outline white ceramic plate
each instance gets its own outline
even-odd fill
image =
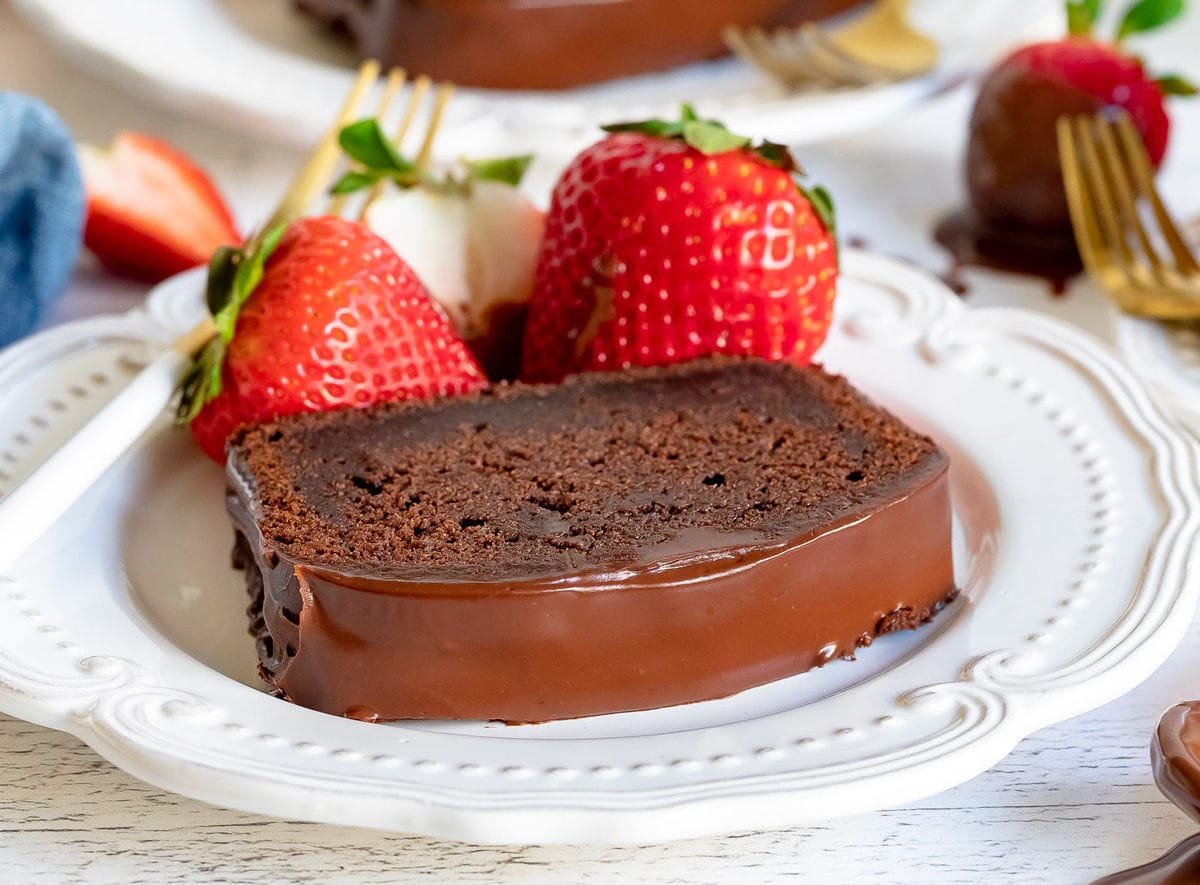
[[[1118,313],[1116,324],[1118,344],[1134,371],[1159,392],[1176,413],[1195,433],[1200,434],[1200,324],[1163,324]]]
[[[370,725],[305,710],[267,696],[255,676],[241,578],[228,566],[231,531],[222,510],[223,475],[164,421],[0,581],[0,710],[77,735],[119,766],[156,785],[215,803],[279,816],[406,831],[479,842],[646,842],[814,822],[907,802],[962,782],[997,762],[1026,734],[1114,699],[1152,672],[1173,649],[1193,615],[1200,577],[1200,465],[1198,450],[1100,343],[1061,322],[1013,309],[966,310],[940,283],[895,262],[849,250],[834,331],[822,354],[826,364],[939,440],[951,455],[959,600],[920,632],[883,637],[858,658],[716,702],[534,726],[441,722]],[[141,312],[54,329],[0,355],[0,488],[11,483],[115,388],[145,345],[189,324],[198,310],[196,273],[163,286]]]
[[[695,100],[704,111],[721,115],[735,130],[798,144],[865,129],[946,88],[1019,41],[1061,30],[1061,0],[1025,0],[1017,14],[1010,0],[914,0],[913,21],[942,44],[942,60],[933,75],[901,84],[836,93],[788,96],[764,76],[734,60],[694,65],[661,74],[630,78],[590,88],[551,92],[461,90],[450,108],[438,149],[447,156],[479,155],[478,144],[488,144],[488,153],[553,145],[568,151],[574,141],[592,139],[599,123],[677,111],[679,100]],[[350,84],[352,60],[325,35],[292,11],[289,0],[161,0],[133,3],[123,0],[14,0],[15,7],[90,69],[178,108],[273,139],[308,147],[328,125]]]

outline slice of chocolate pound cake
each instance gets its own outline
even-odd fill
[[[457,399],[296,416],[242,430],[230,444],[228,504],[236,529],[235,563],[246,570],[263,677],[287,699],[321,711],[371,720],[442,718],[535,722],[716,699],[851,655],[883,632],[919,626],[954,597],[947,457],[935,444],[863,398],[845,381],[818,368],[714,358],[669,368],[579,375],[558,386],[504,386]]]

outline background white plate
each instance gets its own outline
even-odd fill
[[[731,59],[569,91],[531,92],[461,90],[450,107],[437,147],[443,156],[476,155],[550,147],[571,153],[593,138],[599,123],[675,112],[681,100],[695,99],[702,111],[719,115],[738,132],[794,143],[808,142],[868,128],[955,84],[1014,44],[1062,30],[1061,0],[1024,0],[1016,12],[1010,0],[913,0],[913,21],[942,45],[941,63],[932,75],[900,84],[836,93],[788,96],[761,74]],[[182,109],[278,142],[310,146],[328,125],[351,82],[352,58],[310,22],[294,13],[288,0],[12,0],[29,22],[70,50],[72,57],[96,73]]]
[[[1200,323],[1178,324],[1159,323],[1119,313],[1116,320],[1117,341],[1122,352],[1134,370],[1163,396],[1176,413],[1195,433],[1200,434]]]
[[[326,716],[270,698],[255,678],[253,644],[245,632],[242,578],[227,566],[231,533],[222,509],[222,473],[194,450],[186,434],[159,427],[0,582],[0,710],[78,735],[108,759],[149,782],[207,801],[280,816],[390,829],[482,842],[644,842],[818,821],[913,800],[961,782],[997,762],[1027,733],[1113,699],[1149,674],[1177,644],[1196,606],[1200,519],[1200,466],[1196,444],[1178,430],[1123,368],[1095,340],[1054,320],[1011,309],[966,310],[942,285],[901,264],[848,250],[835,330],[822,354],[827,363],[940,442],[951,453],[959,600],[921,632],[884,637],[851,664],[842,662],[717,702],[535,726],[432,722],[378,726]],[[190,324],[198,307],[196,272],[163,286],[142,312],[59,327],[0,354],[0,493],[115,389],[150,342]]]

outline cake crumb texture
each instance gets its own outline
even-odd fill
[[[560,386],[499,385],[479,394],[429,403],[392,403],[368,409],[299,415],[242,429],[232,440],[230,471],[251,490],[252,509],[265,545],[298,562],[373,573],[442,579],[547,575],[642,562],[648,551],[681,550],[689,538],[704,539],[697,549],[734,541],[779,542],[894,499],[898,477],[917,482],[944,468],[945,457],[933,442],[861,396],[844,379],[821,370],[753,360],[711,359],[672,367],[575,376]]]

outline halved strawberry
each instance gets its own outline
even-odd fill
[[[183,154],[165,142],[140,133],[119,133],[108,150],[83,145],[78,149],[89,203],[84,242],[103,265],[119,274],[153,282],[207,262],[218,247],[240,242],[241,238],[227,206],[206,173]]]
[[[361,224],[333,216],[300,218],[283,233],[266,235],[258,252],[248,254],[223,250],[214,261],[210,281],[217,296],[229,295],[223,303],[211,304],[219,334],[207,347],[185,389],[181,412],[205,453],[223,463],[225,439],[240,425],[294,413],[367,406],[380,401],[463,393],[484,385],[483,372],[407,264],[385,242]],[[228,272],[232,286],[219,284]]]

